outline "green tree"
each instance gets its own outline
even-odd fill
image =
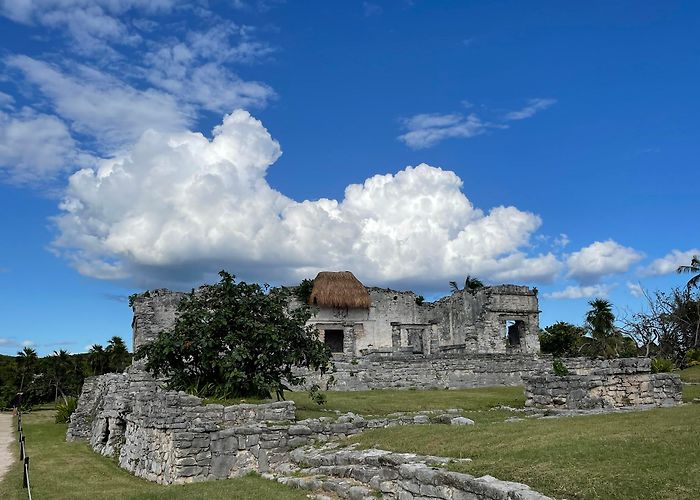
[[[105,352],[107,356],[109,372],[122,372],[131,362],[131,356],[122,338],[118,336],[113,336],[108,342]]]
[[[622,331],[616,328],[615,323],[615,316],[612,310],[612,304],[608,301],[604,299],[595,299],[589,302],[591,308],[587,313],[585,319],[585,329],[590,335],[590,341],[584,344],[582,350],[593,356],[601,356],[607,358],[634,356],[638,356],[638,349],[636,344],[630,337],[623,335]]]
[[[687,284],[687,288],[690,289],[694,287],[697,287],[700,282],[700,258],[698,255],[694,255],[691,260],[690,265],[682,265],[677,268],[677,273],[685,273],[696,274],[695,276],[691,277]]]
[[[109,362],[109,356],[101,344],[93,344],[88,351],[88,362],[91,370],[94,375],[102,375],[108,370]]]
[[[579,349],[582,345],[585,332],[584,328],[565,322],[560,321],[547,327],[540,332],[540,340],[541,352],[551,354],[557,357],[572,357],[580,355]]]
[[[51,381],[51,384],[55,391],[54,400],[57,401],[59,392],[64,399],[66,399],[65,390],[70,373],[73,367],[73,363],[71,363],[70,353],[63,349],[58,350],[60,351],[54,351],[53,355],[51,356],[49,373]]]
[[[292,310],[287,309],[289,290],[282,290],[272,293],[258,284],[236,283],[233,275],[221,270],[219,284],[194,290],[178,305],[178,318],[173,328],[160,334],[154,341],[140,348],[135,355],[136,359],[146,358],[146,368],[157,376],[162,374],[168,377],[172,388],[195,391],[202,395],[249,396],[269,397],[272,393],[282,398],[287,383],[296,386],[305,380],[293,370],[297,366],[325,372],[330,368],[331,353],[327,346],[319,340],[314,330],[304,325],[311,315],[310,309],[305,306]]]

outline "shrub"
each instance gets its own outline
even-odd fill
[[[696,348],[694,349],[690,349],[686,354],[686,364],[689,366],[693,366],[700,365],[700,348]]]
[[[423,295],[420,295],[416,297],[415,300],[416,305],[421,305],[424,303],[425,299]]]
[[[558,376],[565,376],[569,375],[569,371],[568,369],[560,359],[555,359],[553,360],[553,364],[552,366],[554,374]]]
[[[672,360],[665,358],[653,358],[651,364],[651,369],[652,373],[663,373],[670,372],[676,368]]]
[[[73,397],[68,397],[56,404],[56,409],[55,422],[60,424],[63,423],[68,423],[71,415],[76,410],[78,403],[77,398]]]
[[[154,341],[141,347],[136,354],[136,359],[146,358],[146,369],[156,376],[166,375],[170,389],[197,391],[199,396],[210,396],[219,393],[226,396],[267,398],[274,394],[282,400],[284,390],[289,390],[286,384],[301,385],[305,380],[294,368],[304,368],[326,372],[332,367],[330,349],[318,339],[316,331],[304,324],[311,316],[311,309],[305,305],[293,310],[287,309],[290,290],[280,289],[269,293],[267,285],[236,283],[233,275],[222,270],[219,284],[194,290],[179,303],[177,321],[171,329],[160,333]]]

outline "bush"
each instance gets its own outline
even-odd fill
[[[305,305],[293,310],[288,309],[289,289],[278,289],[273,292],[258,284],[236,283],[233,275],[222,270],[219,284],[195,289],[179,303],[177,323],[169,330],[160,333],[154,341],[141,347],[136,354],[135,359],[146,359],[146,369],[156,376],[166,375],[170,389],[187,390],[201,396],[250,397],[267,398],[274,394],[282,400],[284,390],[289,390],[286,384],[301,385],[305,380],[295,368],[303,368],[324,373],[332,367],[330,349],[321,341],[313,328],[305,325],[311,314],[310,308]]]
[[[686,354],[686,364],[689,366],[693,366],[700,365],[700,348],[696,348],[694,349],[690,349]]]
[[[76,410],[78,403],[77,398],[73,397],[67,397],[56,405],[56,409],[55,422],[60,424],[63,423],[68,423],[71,415]]]
[[[558,376],[565,376],[569,375],[569,371],[568,369],[560,359],[554,359],[553,362],[553,366],[552,366],[554,374]]]
[[[651,364],[651,369],[652,373],[664,373],[673,371],[676,368],[672,360],[665,358],[653,358]]]

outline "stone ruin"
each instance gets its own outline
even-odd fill
[[[580,410],[633,408],[660,406],[672,406],[682,402],[682,383],[678,374],[666,373],[651,373],[651,360],[647,358],[624,358],[593,362],[586,360],[568,359],[566,364],[570,374],[563,376],[545,372],[524,377],[526,403],[526,407],[553,408],[572,410]]]
[[[452,412],[435,417],[426,412],[415,416],[397,415],[370,420],[351,413],[333,419],[325,417],[297,421],[294,402],[231,405],[205,404],[199,397],[164,389],[164,382],[143,371],[141,363],[135,363],[123,373],[87,378],[67,432],[67,441],[86,440],[96,452],[116,458],[121,468],[150,481],[166,484],[233,478],[253,471],[285,484],[329,493],[343,498],[454,499],[543,500],[548,498],[521,484],[447,471],[443,468],[451,459],[375,450],[357,450],[338,447],[337,441],[367,429],[410,424],[442,423],[461,425],[474,423]],[[572,374],[560,377],[552,372],[552,357],[539,355],[537,293],[525,287],[507,285],[472,291],[461,291],[434,303],[419,303],[413,293],[365,287],[367,310],[318,305],[317,314],[310,322],[334,349],[336,390],[360,390],[386,388],[453,388],[525,384],[527,407],[582,409],[669,405],[680,402],[680,382],[677,375],[651,374],[649,360],[639,359],[602,361],[577,359],[563,360]],[[156,289],[136,297],[133,303],[134,348],[144,345],[175,323],[177,306],[185,294]],[[326,381],[317,374],[305,373],[310,383]]]
[[[549,498],[530,489],[527,485],[499,480],[489,476],[480,477],[448,471],[443,468],[453,459],[391,452],[376,449],[360,450],[338,447],[335,441],[368,429],[407,424],[419,425],[432,422],[426,413],[414,416],[398,415],[370,420],[350,413],[334,419],[326,417],[296,421],[294,402],[286,401],[264,404],[242,404],[227,406],[203,403],[199,397],[163,389],[162,383],[133,365],[121,374],[108,374],[86,379],[77,409],[71,417],[67,433],[67,441],[88,441],[96,452],[116,458],[119,466],[139,477],[162,484],[177,484],[239,477],[252,472],[262,473],[263,477],[289,485],[352,499],[373,499],[378,497],[398,499],[545,500]],[[473,421],[447,413],[448,421],[453,425],[467,425]]]

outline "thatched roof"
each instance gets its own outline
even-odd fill
[[[349,271],[342,272],[319,272],[315,279],[312,291],[309,297],[309,304],[322,307],[357,309],[368,309],[371,303],[369,295],[363,284]]]

